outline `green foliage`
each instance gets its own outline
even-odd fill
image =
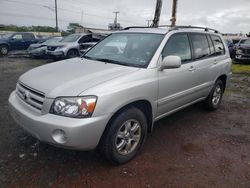
[[[73,34],[71,33],[75,33],[75,29],[78,28],[83,28],[83,26],[77,23],[69,23],[68,27],[67,28],[67,32]]]
[[[54,27],[46,26],[24,26],[8,25],[1,25],[1,29],[2,31],[6,31],[23,32],[56,32],[56,29]]]
[[[239,64],[233,64],[232,67],[232,72],[238,74],[250,74],[250,65],[245,64],[247,65]]]

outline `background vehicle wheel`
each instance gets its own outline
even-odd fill
[[[102,139],[99,146],[100,151],[108,160],[114,164],[122,164],[127,162],[134,158],[139,151],[142,147],[145,141],[147,133],[147,122],[144,114],[138,108],[132,107],[121,111],[110,123],[105,131]]]
[[[69,50],[67,54],[67,58],[74,58],[79,56],[79,54],[77,50],[71,49],[73,50]]]
[[[1,45],[0,48],[0,54],[3,55],[8,55],[9,49],[7,45]]]
[[[223,92],[224,94],[224,88],[225,90],[223,82],[221,80],[217,80],[214,86],[209,95],[205,101],[205,106],[207,110],[213,111],[218,109],[222,100]]]

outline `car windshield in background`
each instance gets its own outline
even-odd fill
[[[164,35],[160,34],[138,33],[117,33],[109,36],[99,43],[83,56],[84,58],[96,60],[105,62],[110,63],[123,65],[127,66],[142,67],[146,68],[155,53],[164,36]]]
[[[62,40],[60,41],[63,42],[76,42],[81,36],[82,35],[77,35],[73,34],[75,35],[70,35],[66,37]]]
[[[245,39],[241,41],[241,44],[250,45],[250,39]]]
[[[48,40],[43,43],[45,45],[50,45],[61,41],[63,39],[59,37],[55,37],[57,38],[52,38]]]

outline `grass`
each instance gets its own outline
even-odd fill
[[[238,74],[250,74],[250,64],[246,65],[242,64],[235,64],[235,62],[232,66],[232,72]]]

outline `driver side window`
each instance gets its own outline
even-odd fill
[[[17,40],[22,40],[22,38],[23,38],[21,34],[17,34],[13,36],[12,39]]]
[[[192,59],[191,50],[189,41],[188,36],[187,34],[176,34],[172,36],[171,36],[167,43],[162,52],[162,57],[164,58],[168,56],[178,56],[181,58],[182,62],[182,63],[186,63]]]

